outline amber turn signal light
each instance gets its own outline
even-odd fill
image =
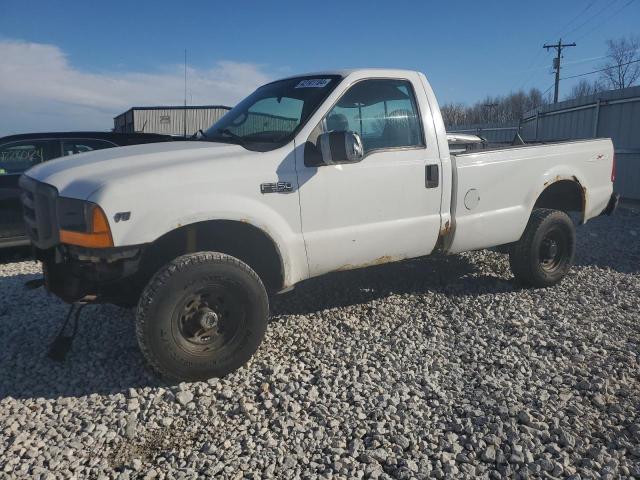
[[[91,224],[89,225],[90,231],[86,233],[67,230],[60,230],[60,239],[61,243],[93,248],[102,248],[113,247],[113,241],[107,218],[105,214],[99,206],[93,204],[91,215]]]

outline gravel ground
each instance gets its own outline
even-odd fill
[[[39,276],[39,266],[28,261],[0,265],[0,473],[4,477],[193,478],[217,475],[228,478],[295,477],[444,478],[558,477],[595,478],[640,477],[640,211],[620,210],[616,218],[598,218],[579,230],[577,265],[561,286],[543,290],[520,289],[513,283],[505,255],[483,251],[452,257],[436,257],[338,274],[310,281],[272,303],[274,316],[262,348],[246,367],[222,380],[166,386],[147,373],[136,345],[131,312],[108,305],[85,308],[74,346],[65,364],[54,363],[45,356],[67,307],[41,290],[25,290],[24,282]]]

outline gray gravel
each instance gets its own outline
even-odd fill
[[[616,218],[598,218],[580,229],[577,265],[562,285],[544,290],[519,289],[512,281],[505,255],[481,251],[454,257],[439,257],[343,273],[310,281],[273,302],[274,317],[263,346],[247,367],[221,380],[166,386],[147,373],[136,345],[131,312],[110,306],[86,307],[71,354],[63,365],[48,361],[46,352],[67,307],[41,290],[24,290],[24,281],[39,277],[39,266],[26,261],[0,265],[0,473],[0,477],[67,478],[71,476],[97,478],[202,478],[215,475],[228,478],[345,478],[542,477],[599,478],[640,477],[640,211],[621,210]]]

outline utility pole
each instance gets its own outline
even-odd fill
[[[566,44],[562,44],[562,40],[560,39],[557,44],[546,44],[542,46],[548,51],[551,48],[555,48],[557,52],[557,56],[554,58],[553,67],[555,71],[555,82],[554,103],[558,103],[559,90],[561,57],[562,49],[568,47],[575,47],[577,43]]]

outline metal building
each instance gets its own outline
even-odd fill
[[[187,136],[193,135],[201,129],[206,130],[228,111],[230,107],[218,105],[210,106],[168,106],[146,107],[133,107],[114,118],[114,132],[130,133],[137,132],[182,135],[186,132]]]

